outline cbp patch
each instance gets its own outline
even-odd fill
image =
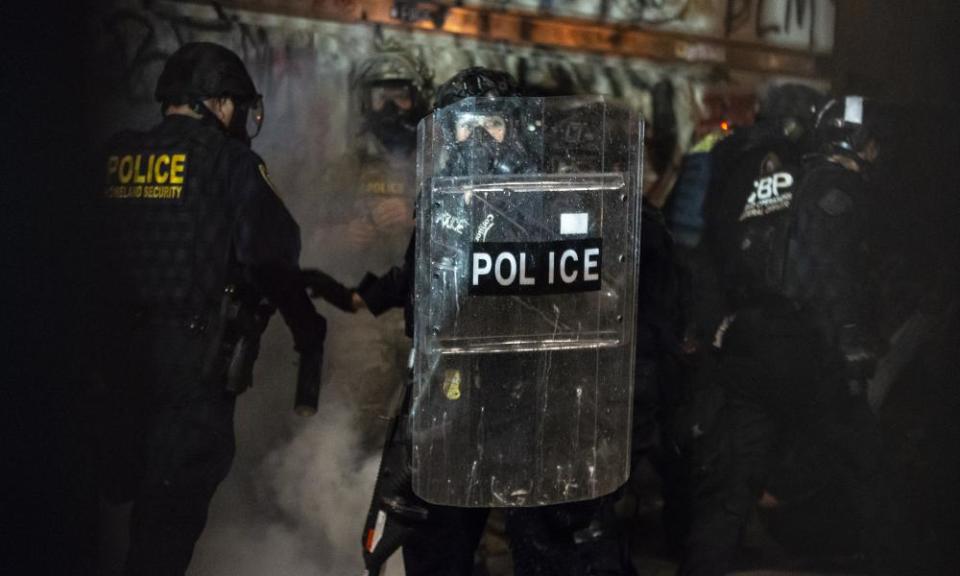
[[[761,216],[788,209],[792,201],[792,189],[794,182],[793,176],[789,172],[781,171],[754,181],[752,192],[749,196],[739,219],[741,221],[749,218]]]
[[[773,213],[788,209],[792,203],[794,179],[793,174],[783,168],[783,163],[778,155],[773,151],[764,156],[761,162],[758,179],[753,182],[753,189],[746,202],[739,219],[741,221],[755,217],[761,217]]]
[[[179,201],[185,197],[189,161],[187,152],[138,152],[117,154],[108,156],[106,166],[106,185],[104,196],[109,199],[124,200]]]

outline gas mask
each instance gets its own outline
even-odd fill
[[[367,129],[377,137],[389,150],[410,150],[416,145],[416,133],[417,113],[415,106],[414,88],[408,84],[387,83],[372,85],[367,89],[365,115]]]
[[[527,172],[527,155],[522,145],[514,139],[507,137],[505,123],[500,132],[494,130],[493,134],[485,127],[481,125],[466,127],[458,121],[456,128],[457,132],[456,140],[452,148],[451,162],[455,174],[508,174]],[[499,141],[495,135],[502,135]]]

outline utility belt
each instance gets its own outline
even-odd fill
[[[146,334],[148,338],[179,342],[175,347],[180,350],[194,350],[198,355],[201,378],[206,383],[225,377],[225,387],[228,391],[239,394],[251,386],[253,365],[259,353],[260,339],[276,307],[259,298],[249,289],[230,284],[224,290],[219,305],[210,305],[200,312],[195,308],[155,307],[129,307],[118,314],[121,328],[115,335],[122,340],[125,334]]]
[[[198,312],[194,309],[174,308],[160,308],[132,307],[122,314],[125,319],[124,323],[134,330],[153,329],[181,330],[201,334],[205,333],[208,327],[216,321],[216,311],[212,309],[202,312]]]
[[[781,295],[765,294],[741,301],[724,316],[714,330],[712,345],[715,350],[722,349],[725,338],[730,329],[736,324],[738,330],[745,330],[752,333],[797,333],[810,332],[813,326],[812,317],[815,311],[794,300]]]

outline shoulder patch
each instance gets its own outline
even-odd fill
[[[848,211],[852,208],[853,202],[852,198],[846,193],[836,188],[832,188],[827,193],[822,196],[818,202],[819,207],[831,216],[838,216]]]
[[[276,190],[270,178],[269,177],[267,169],[265,164],[261,162],[258,166],[259,171],[262,177],[267,184],[274,193],[277,194]]]

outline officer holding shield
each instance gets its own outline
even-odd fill
[[[411,449],[409,414],[413,391],[408,384],[402,405],[389,430],[372,503],[363,536],[364,560],[370,574],[376,574],[389,556],[402,545],[406,573],[410,575],[434,575],[465,576],[473,573],[473,556],[486,522],[488,510],[431,505],[413,493],[410,465]],[[361,305],[377,316],[394,307],[403,307],[407,334],[414,336],[414,283],[416,272],[416,236],[410,238],[402,266],[394,267],[379,277],[368,273],[356,290]],[[451,123],[445,127],[454,143],[444,171],[449,174],[465,173],[468,163],[489,171],[502,158],[497,149],[506,135],[506,122],[502,117],[483,119],[475,115],[459,124]],[[474,68],[460,72],[438,88],[434,108],[438,109],[470,96],[513,96],[520,93],[516,81],[506,73],[480,68]],[[486,146],[483,158],[469,154],[466,142],[475,133],[470,123],[488,125],[491,131],[485,137],[477,131],[474,137],[483,140]],[[448,218],[447,225],[456,228],[463,224]],[[517,162],[521,159],[515,153],[509,162]]]

